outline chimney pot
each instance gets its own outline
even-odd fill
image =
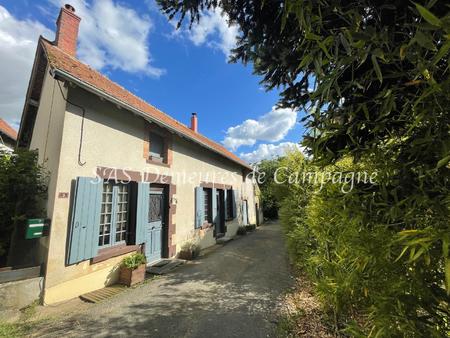
[[[76,51],[78,34],[79,24],[81,19],[75,13],[74,7],[67,3],[65,6],[61,8],[56,24],[57,26],[56,34],[56,38],[54,44],[59,48],[72,56],[76,56]]]
[[[191,120],[191,125],[190,129],[197,133],[198,131],[198,120],[197,115],[196,113],[192,113]]]
[[[65,4],[65,5],[64,7],[68,10],[74,13],[75,13],[75,8],[69,4]]]

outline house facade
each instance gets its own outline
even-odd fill
[[[72,6],[66,5],[61,11],[57,21],[57,31],[55,43],[40,37],[28,90],[18,138],[18,146],[38,150],[40,163],[49,171],[47,215],[51,222],[48,236],[40,239],[41,255],[45,273],[43,301],[49,304],[72,298],[116,282],[120,264],[125,256],[137,251],[145,254],[149,263],[176,256],[186,242],[193,242],[203,248],[213,245],[218,237],[235,235],[239,225],[256,224],[261,218],[259,210],[258,189],[251,177],[252,168],[232,153],[199,133],[197,114],[192,114],[189,128],[134,95],[75,58],[79,20]]]

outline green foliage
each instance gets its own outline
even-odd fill
[[[280,218],[286,233],[289,251],[294,262],[307,271],[316,286],[316,292],[338,327],[345,333],[354,336],[403,336],[408,337],[421,336],[436,337],[445,336],[449,331],[448,314],[449,316],[448,299],[443,283],[444,277],[440,248],[422,232],[412,231],[418,237],[410,243],[427,249],[417,249],[405,259],[401,259],[411,249],[405,250],[404,236],[410,237],[410,232],[398,232],[397,228],[380,222],[379,209],[372,206],[374,196],[368,198],[364,190],[373,189],[369,183],[356,182],[353,190],[343,193],[341,184],[329,182],[325,184],[304,182],[290,185],[287,181],[279,186],[277,196],[281,201]],[[322,169],[318,173],[372,170],[383,170],[366,161],[355,163],[347,158]],[[297,172],[301,174],[319,169],[310,163],[298,159],[301,154],[291,154],[284,159],[283,163],[287,168],[280,182]]]
[[[197,258],[200,254],[200,250],[201,252],[200,246],[193,242],[189,241],[185,243],[184,243],[179,254],[179,257],[183,259],[191,260]]]
[[[20,226],[28,217],[45,217],[44,202],[46,200],[47,186],[47,174],[37,162],[37,152],[18,149],[12,154],[0,152],[0,198],[2,205],[0,209],[0,263],[4,264],[10,243],[12,233],[15,227]]]
[[[237,235],[238,235],[242,236],[247,234],[247,228],[244,226],[239,226],[237,230]]]
[[[245,228],[247,232],[252,232],[256,230],[256,224],[248,224],[250,225],[245,225]]]
[[[263,211],[264,216],[271,219],[274,219],[278,217],[278,211],[279,207],[277,199],[274,196],[274,177],[276,169],[278,168],[280,159],[274,159],[270,160],[264,160],[259,163],[257,169],[260,174],[260,179],[258,183],[261,193],[261,199]]]
[[[146,258],[144,254],[140,253],[133,253],[133,254],[124,258],[122,263],[126,268],[134,270],[141,266],[141,265],[146,263]]]
[[[190,17],[193,23],[206,8],[220,7],[240,29],[238,45],[232,54],[231,61],[250,62],[268,89],[282,87],[280,106],[307,109],[305,121],[308,131],[303,144],[310,150],[314,165],[324,173],[342,165],[347,171],[362,167],[379,172],[377,185],[359,184],[347,195],[331,183],[322,190],[287,183],[282,194],[277,194],[281,202],[280,216],[287,232],[290,250],[317,281],[317,290],[334,315],[335,321],[350,335],[425,337],[449,336],[450,254],[449,190],[450,172],[450,71],[449,66],[450,44],[450,7],[446,1],[421,0],[416,3],[404,0],[325,1],[305,0],[269,1],[261,0],[157,0],[162,10],[170,16]],[[295,168],[299,165],[293,161],[290,165]]]

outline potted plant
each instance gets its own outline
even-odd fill
[[[179,253],[179,258],[187,260],[192,260],[196,258],[200,253],[200,248],[197,244],[190,242],[188,242],[184,244],[183,245],[180,252]]]
[[[120,271],[119,282],[124,285],[131,286],[137,283],[143,282],[145,278],[146,268],[146,258],[144,254],[140,253],[135,253],[123,259]]]
[[[239,226],[237,230],[237,235],[238,235],[242,236],[247,234],[247,230],[245,226]]]
[[[247,232],[254,232],[252,231],[256,230],[256,224],[250,224],[245,226]]]

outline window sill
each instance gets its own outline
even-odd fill
[[[165,167],[170,167],[170,164],[160,161],[162,160],[157,160],[153,159],[150,157],[151,158],[147,158],[146,161],[147,164],[152,164],[159,165]]]
[[[97,256],[92,258],[91,260],[91,264],[93,264],[101,262],[109,259],[115,257],[126,254],[131,252],[140,250],[140,245],[126,245],[122,244],[122,245],[115,246],[107,248],[101,249],[98,252]]]

